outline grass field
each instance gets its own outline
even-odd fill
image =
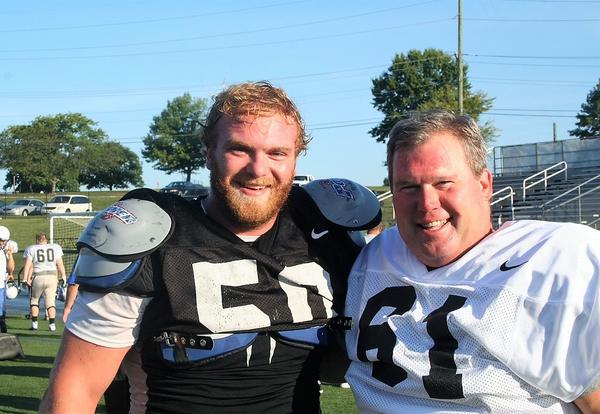
[[[51,367],[58,348],[63,329],[62,324],[57,323],[57,331],[53,332],[43,330],[33,331],[28,330],[32,323],[21,315],[9,315],[7,321],[10,333],[17,335],[20,341],[26,356],[25,359],[21,359],[9,361],[0,361],[0,413],[36,413],[40,400],[46,388]],[[42,320],[40,326],[45,325]]]
[[[29,331],[30,321],[25,319],[23,315],[9,315],[7,320],[10,333],[17,335],[21,343],[26,357],[22,359],[7,361],[0,361],[0,413],[36,413],[42,396],[47,386],[49,374],[56,354],[58,350],[60,339],[64,328],[61,323],[57,322],[57,332],[44,331],[45,321],[40,321],[40,331]],[[352,395],[350,390],[328,385],[323,385],[323,392],[321,396],[322,414],[350,414],[357,413]],[[98,413],[105,413],[103,402],[101,401],[96,411]],[[65,399],[69,393],[65,390]]]

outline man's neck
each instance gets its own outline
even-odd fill
[[[275,224],[277,217],[273,217],[269,222],[252,228],[245,228],[234,224],[229,220],[227,220],[215,202],[214,198],[209,195],[208,197],[201,200],[201,206],[206,215],[224,227],[232,233],[236,234],[239,237],[255,237],[257,238],[270,230]]]
[[[475,243],[466,249],[459,255],[452,260],[446,263],[441,264],[437,266],[431,266],[425,263],[423,263],[426,267],[428,271],[432,271],[437,269],[448,265],[455,262],[465,255],[466,254],[472,249],[480,243],[486,238],[490,235],[494,233],[494,229],[490,225],[490,228],[488,232],[481,238]]]

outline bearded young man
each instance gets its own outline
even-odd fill
[[[74,272],[80,288],[40,411],[52,413],[91,413],[127,353],[125,368],[140,367],[133,377],[132,412],[177,413],[319,413],[319,385],[320,344],[334,315],[342,310],[348,270],[360,248],[348,231],[370,228],[381,216],[377,199],[365,188],[345,180],[321,180],[303,188],[291,188],[298,154],[305,150],[308,141],[299,112],[284,92],[265,82],[234,85],[215,97],[203,134],[212,190],[207,198],[190,203],[178,197],[145,189],[135,190],[97,216],[79,239],[80,253]]]

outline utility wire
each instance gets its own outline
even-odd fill
[[[110,58],[123,57],[133,57],[163,55],[179,54],[203,52],[220,50],[237,49],[251,47],[275,45],[318,40],[331,39],[393,30],[413,26],[424,25],[450,21],[452,18],[443,18],[434,20],[387,27],[333,34],[282,40],[277,40],[262,42],[222,46],[160,51],[139,52],[99,55],[71,56],[35,57],[1,57],[0,61],[35,61],[58,60],[80,60]]]
[[[507,108],[496,108],[493,110],[484,112],[480,115],[485,116],[527,117],[536,118],[575,118],[575,115],[541,114],[507,113],[508,112],[523,112],[527,111],[540,112],[574,112],[576,111],[564,110],[541,109]],[[311,131],[346,128],[359,126],[374,125],[380,122],[383,118],[379,117],[377,118],[364,118],[360,119],[339,121],[311,124],[307,125],[307,130]],[[132,137],[110,138],[111,141],[115,141],[124,144],[138,144],[143,142],[144,137]],[[193,136],[196,134],[158,134],[159,136],[180,137],[186,137]],[[40,138],[42,141],[44,138]]]
[[[55,48],[17,49],[12,49],[0,50],[3,53],[47,52],[80,50],[101,49],[116,48],[133,47],[190,41],[245,35],[260,33],[283,30],[321,24],[348,20],[366,16],[390,12],[416,6],[440,1],[438,0],[430,0],[424,2],[411,4],[400,7],[386,8],[363,13],[299,23],[286,25],[263,28],[251,30],[232,32],[173,39],[150,41],[132,43],[108,45]]]
[[[506,2],[519,2],[552,3],[557,3],[578,4],[578,3],[585,4],[600,4],[600,1],[596,0],[503,0]]]
[[[545,64],[525,63],[503,62],[493,62],[471,61],[471,60],[467,63],[472,64],[480,64],[508,66],[518,66],[541,67],[559,67],[572,68],[577,67],[584,68],[600,68],[600,64],[596,65],[569,64]]]
[[[596,22],[600,21],[600,18],[591,18],[569,19],[523,19],[501,18],[473,18],[463,17],[463,20],[475,21],[486,22],[501,22],[524,23],[564,23],[587,22]]]
[[[224,87],[223,83],[206,83],[208,84],[187,85],[147,88],[140,89],[136,88],[132,89],[104,90],[90,90],[83,93],[81,90],[75,91],[49,91],[42,94],[28,94],[24,92],[18,92],[14,95],[10,95],[7,91],[0,91],[1,98],[20,99],[53,99],[57,97],[51,95],[62,95],[58,97],[103,97],[126,96],[134,96],[175,91],[197,89],[211,89]],[[414,62],[408,62],[394,63],[390,65],[372,65],[355,68],[341,69],[332,71],[316,72],[306,74],[292,75],[277,77],[268,77],[271,81],[276,82],[306,79],[311,79],[328,76],[328,80],[345,78],[339,74],[353,73],[367,71],[389,67],[395,68],[404,65],[409,65]],[[438,58],[435,57],[418,60],[424,62],[437,59]],[[331,77],[333,75],[337,76]]]
[[[496,81],[500,81],[520,83],[523,82],[527,83],[538,82],[546,84],[553,84],[551,85],[559,84],[563,84],[567,86],[586,86],[590,84],[597,82],[595,81],[583,81],[585,80],[577,81],[572,81],[561,79],[562,80],[544,79],[528,79],[506,78],[480,77],[474,76],[468,78],[471,80]]]
[[[515,59],[540,59],[545,60],[549,59],[566,60],[591,60],[600,59],[600,56],[566,56],[556,55],[552,56],[540,55],[502,55],[480,54],[465,54],[465,56],[481,57],[492,58]]]
[[[544,109],[522,108],[494,108],[494,110],[501,111],[505,111],[526,112],[566,112],[571,113],[576,112],[576,110],[556,109]]]
[[[491,112],[487,112],[480,114],[483,115],[506,116],[521,117],[532,117],[553,118],[573,118],[576,116],[560,115],[556,115],[534,114],[520,114],[502,113],[490,111]]]
[[[131,96],[137,96],[167,93],[178,93],[183,90],[189,91],[206,89],[212,93],[215,89],[224,87],[224,83],[205,83],[207,84],[176,85],[148,88],[117,89],[76,91],[47,91],[43,93],[37,92],[30,94],[23,91],[10,92],[6,91],[0,91],[0,96],[5,99],[19,99],[23,100],[36,99],[53,99],[70,97],[75,98],[100,97]],[[274,82],[280,82],[294,80],[313,80],[320,78],[328,77],[327,80],[345,78],[344,74],[354,74],[375,69],[396,68],[402,65],[411,65],[412,60],[399,63],[372,65],[354,68],[342,69],[337,70],[276,77],[267,77]],[[469,80],[480,80],[490,82],[497,82],[538,84],[542,85],[583,86],[596,83],[596,81],[577,81],[555,80],[498,78],[470,76]],[[468,64],[485,64],[522,66],[571,67],[575,66],[592,67],[598,67],[598,65],[559,65],[493,62],[472,61]],[[359,91],[363,89],[344,90],[343,92]],[[417,60],[421,62],[436,59],[434,58]],[[343,91],[334,91],[329,94],[341,93]],[[0,115],[0,118],[6,116]]]
[[[195,19],[201,17],[237,13],[270,8],[290,5],[292,4],[308,2],[305,0],[297,0],[293,1],[273,3],[261,6],[250,7],[217,11],[198,14],[151,19],[120,22],[108,23],[104,23],[85,25],[47,27],[20,29],[10,29],[0,30],[0,33],[40,32],[43,31],[54,31],[75,30],[91,28],[99,28],[121,26],[171,21]]]

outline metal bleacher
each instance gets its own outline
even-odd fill
[[[600,137],[583,140],[569,140],[493,148],[494,194],[492,200],[492,219],[496,227],[508,220],[532,219],[586,224],[595,228],[600,228]]]

